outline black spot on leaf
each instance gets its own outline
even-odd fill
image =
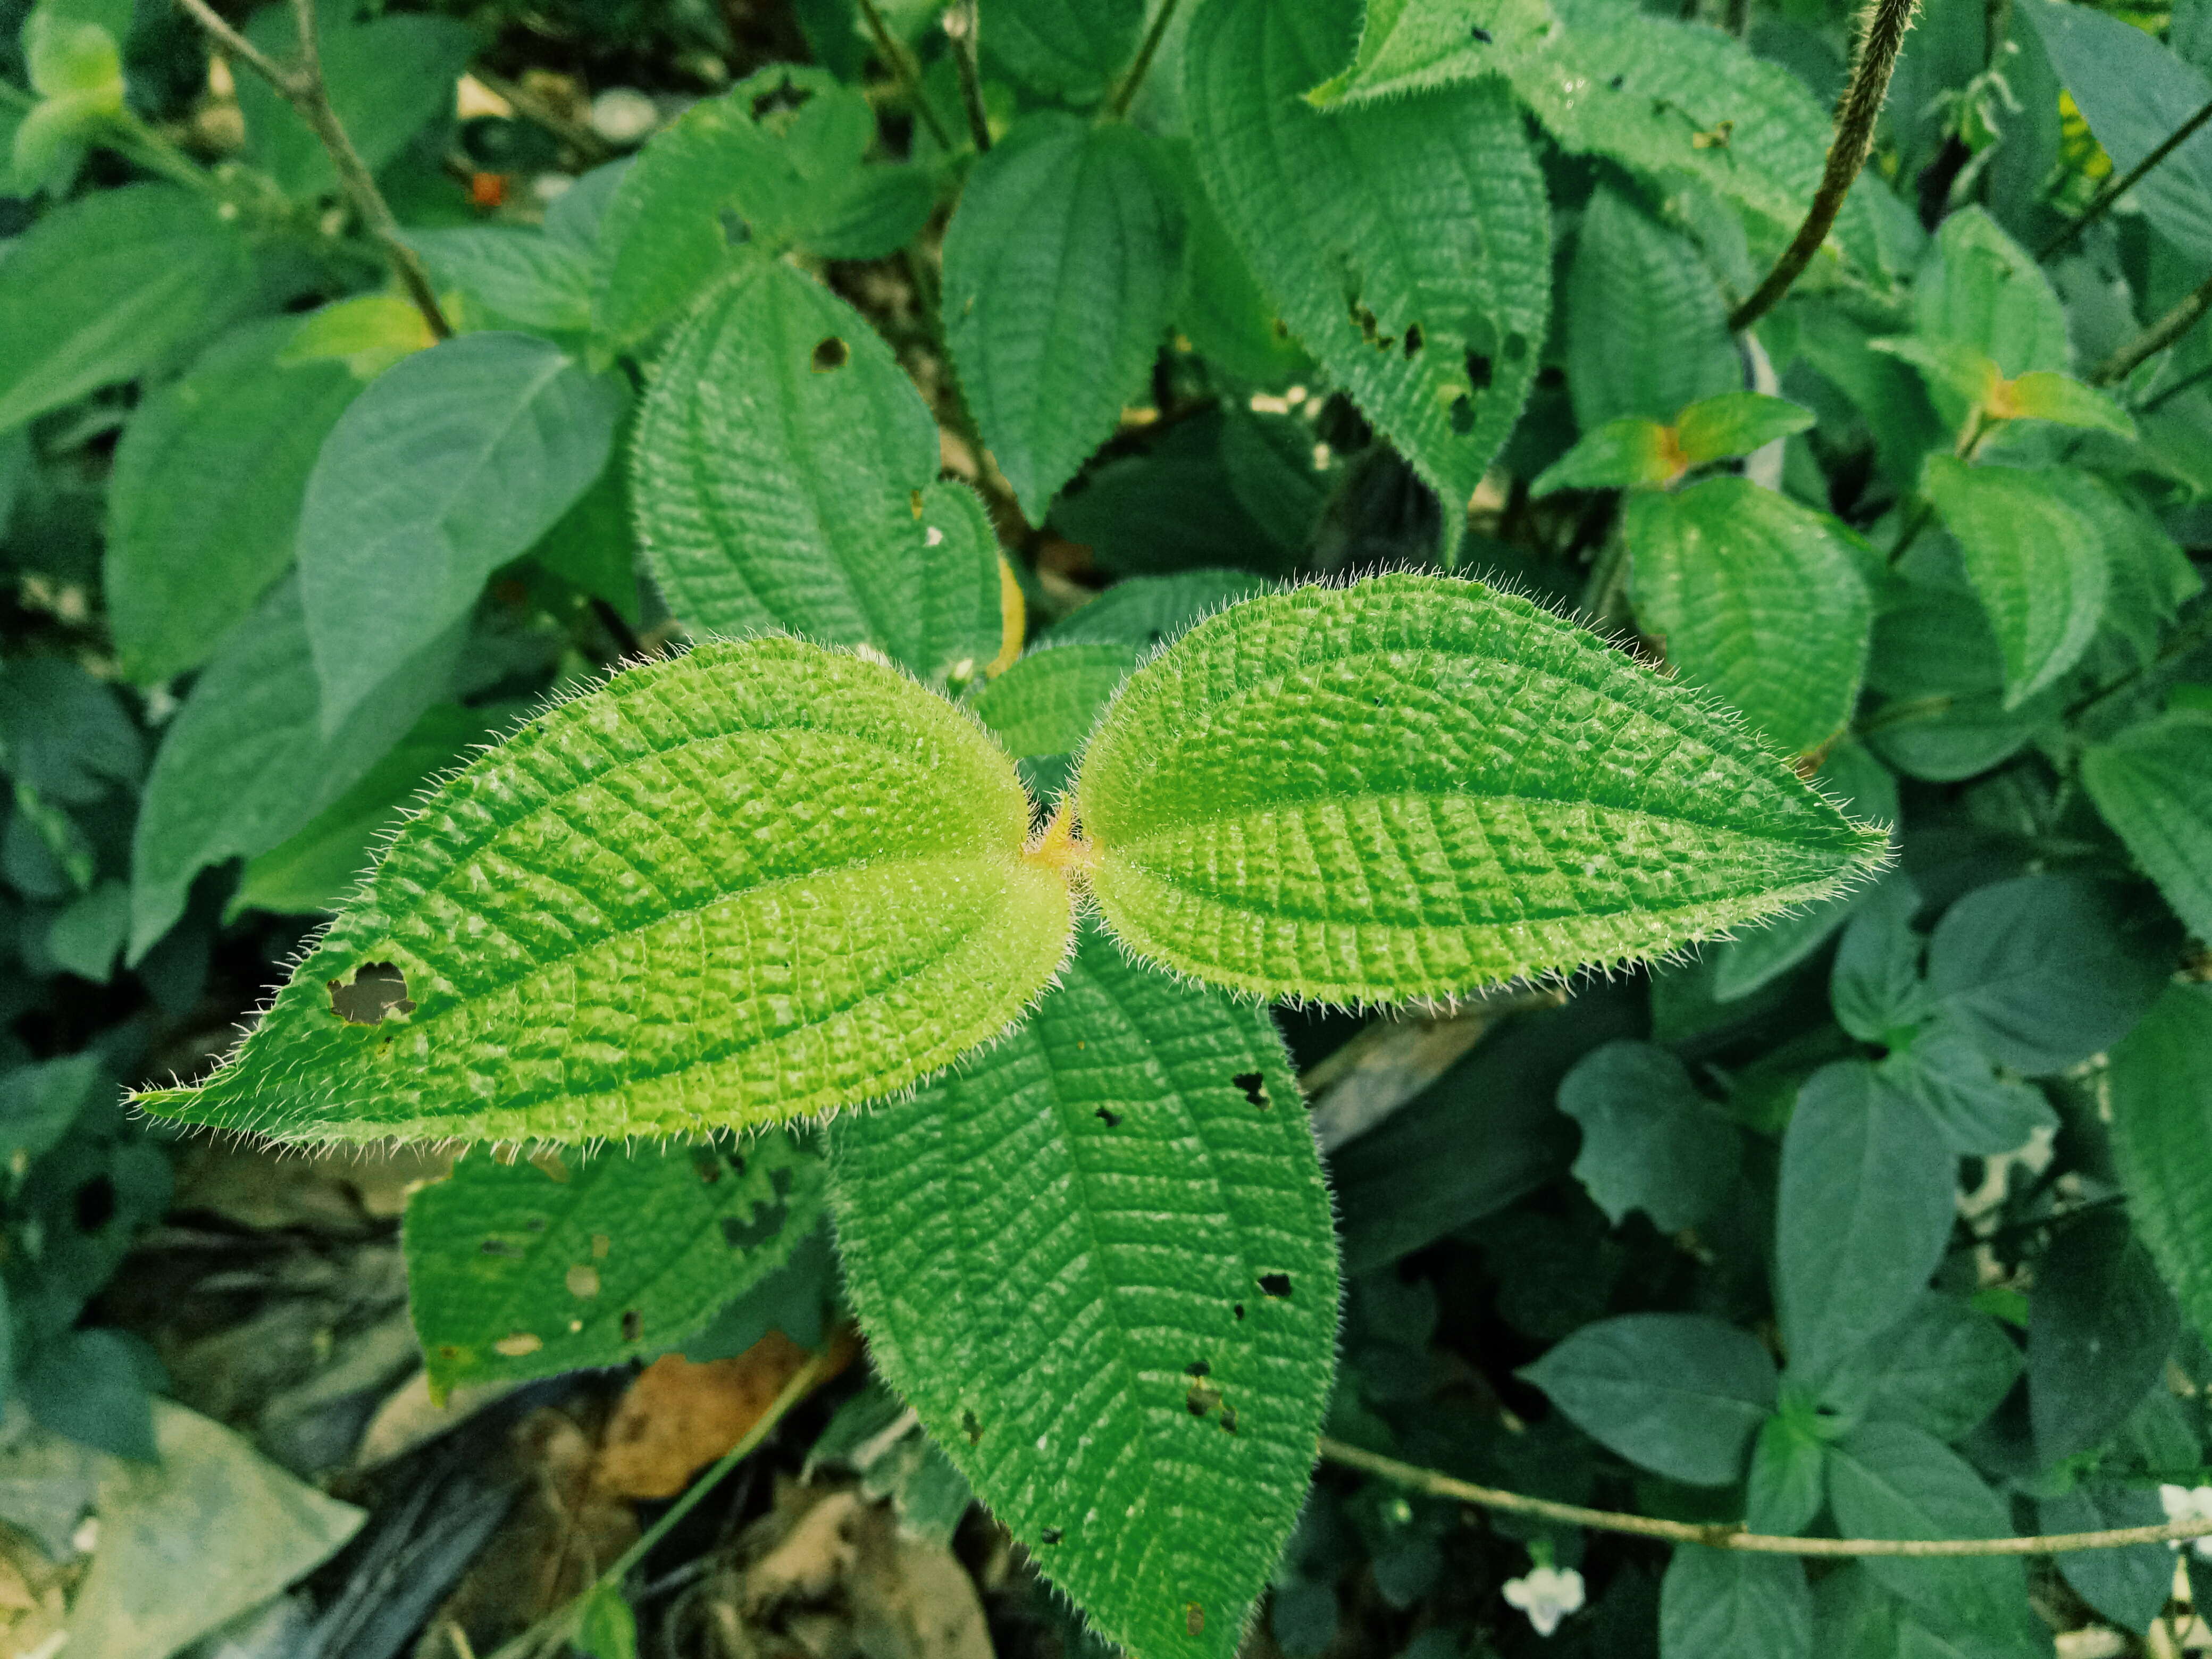
[[[1055,1527],[1046,1527],[1041,1529],[1040,1540],[1044,1545],[1055,1545],[1061,1541],[1064,1534],[1061,1528]]]
[[[691,1153],[693,1167],[703,1184],[713,1185],[718,1183],[723,1174],[723,1163],[710,1146],[693,1147]]]
[[[507,1241],[495,1237],[486,1237],[480,1245],[480,1254],[489,1256],[506,1258],[521,1258],[526,1254],[523,1249]]]
[[[405,975],[391,962],[363,963],[350,981],[333,981],[328,986],[332,1012],[345,1023],[366,1025],[379,1024],[389,1013],[409,1014],[417,1005],[409,999]]]
[[[1471,29],[1471,37],[1475,42],[1485,45],[1492,44],[1493,37],[1489,32],[1479,26],[1474,26]]]
[[[738,1152],[733,1151],[726,1155],[726,1161],[732,1173],[741,1176],[745,1173],[746,1163],[743,1156]]]
[[[813,371],[817,373],[830,373],[844,367],[849,360],[850,353],[846,341],[832,335],[823,339],[813,349],[811,360]]]
[[[1103,1106],[1096,1109],[1094,1115],[1109,1129],[1118,1127],[1122,1120],[1121,1115]]]
[[[1289,1274],[1282,1273],[1273,1273],[1261,1275],[1258,1281],[1263,1294],[1269,1297],[1277,1299],[1288,1298],[1291,1294],[1291,1282]]]
[[[1238,1303],[1234,1304],[1232,1310],[1235,1319],[1241,1322],[1246,1317],[1246,1310],[1243,1304]]]
[[[1231,1080],[1232,1085],[1243,1091],[1249,1103],[1261,1110],[1267,1109],[1271,1103],[1264,1085],[1263,1074],[1256,1071],[1234,1074]]]
[[[548,1218],[534,1215],[526,1218],[525,1224],[526,1230],[533,1233],[541,1233],[546,1231],[549,1225]]]
[[[1413,359],[1421,349],[1424,343],[1424,337],[1419,323],[1409,324],[1403,337],[1403,349],[1405,356],[1408,360]]]
[[[625,1342],[636,1342],[642,1339],[642,1316],[637,1310],[627,1310],[621,1315],[620,1324],[621,1338]]]
[[[972,1410],[963,1410],[961,1416],[961,1429],[972,1445],[979,1443],[982,1435],[982,1431],[979,1421]]]
[[[725,207],[719,210],[717,219],[728,245],[733,247],[743,246],[751,240],[751,231],[749,223],[733,209]]]

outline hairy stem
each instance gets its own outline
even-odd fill
[[[1871,150],[1876,118],[1882,106],[1902,41],[1917,12],[1917,0],[1874,0],[1867,11],[1849,85],[1838,108],[1834,132],[1820,186],[1799,231],[1757,289],[1738,307],[1729,320],[1732,330],[1741,331],[1765,315],[1782,298],[1820,248],[1841,210],[1850,186]]]
[[[320,68],[313,0],[292,0],[299,40],[299,63],[289,68],[260,50],[216,13],[206,0],[177,1],[228,55],[259,74],[299,112],[329,155],[343,191],[368,234],[380,246],[398,280],[435,339],[450,338],[453,330],[439,305],[422,260],[402,238],[396,219],[332,107]]]
[[[2049,260],[2116,204],[2128,191],[2209,121],[2212,121],[2212,102],[2208,102],[2184,122],[2126,174],[2111,183],[2095,197],[2081,214],[2060,230],[2036,253],[2039,262]]]
[[[1123,118],[1146,79],[1166,31],[1178,7],[1179,0],[1162,0],[1128,69],[1109,100],[1106,112],[1112,118]]]
[[[2206,281],[2136,337],[2115,351],[2089,376],[2091,385],[2106,386],[2124,379],[2145,360],[2175,342],[2190,331],[2212,307],[2212,276]]]
[[[1427,1495],[1589,1528],[1747,1553],[1827,1558],[1898,1557],[1942,1558],[2048,1554],[2187,1540],[2212,1535],[2212,1521],[2203,1520],[2073,1534],[1945,1540],[1802,1538],[1754,1534],[1732,1524],[1697,1524],[1591,1509],[1476,1485],[1324,1437],[1319,1447],[1323,1460],[1374,1474]]]
[[[919,120],[926,126],[942,149],[949,153],[955,148],[951,135],[927,102],[921,86],[919,70],[908,52],[891,33],[875,0],[858,0],[859,6],[879,57],[903,89]]]
[[[963,105],[974,146],[979,155],[988,151],[992,143],[983,98],[977,54],[978,19],[976,0],[955,0],[944,15],[943,26],[951,48],[961,92]]]

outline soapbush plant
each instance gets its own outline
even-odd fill
[[[2054,1626],[2148,1630],[2174,1589],[2167,1543],[1939,1559],[1734,1551],[1726,1528],[1808,1540],[1986,1539],[2155,1524],[2204,1480],[2212,1284],[2212,653],[2197,551],[2212,541],[2212,9],[2119,15],[2051,0],[1996,9],[1731,6],[1725,28],[1615,0],[1015,0],[798,9],[815,61],[753,69],[531,210],[460,198],[444,93],[483,43],[445,17],[192,11],[236,76],[243,147],[217,158],[163,106],[149,20],[108,0],[43,0],[22,19],[10,186],[33,210],[0,267],[0,472],[26,579],[68,592],[66,515],[100,502],[100,614],[27,665],[22,720],[159,728],[142,797],[108,836],[13,734],[10,837],[68,860],[70,959],[146,972],[183,928],[323,914],[246,1036],[211,1073],[132,1097],[149,1118],[297,1144],[489,1143],[412,1199],[404,1229],[413,1307],[434,1388],[821,1334],[842,1305],[921,1425],[939,1508],[971,1490],[1101,1636],[1146,1659],[1234,1653],[1267,1592],[1267,1638],[1297,1659],[1361,1639],[1458,1652],[1562,1644],[1685,1659],[2050,1653]],[[1509,1488],[1478,1531],[1437,1474],[1314,1480],[1317,1447]],[[1680,1542],[1615,1546],[1511,1492],[1656,1516]]]

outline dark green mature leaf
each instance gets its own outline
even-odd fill
[[[1838,1530],[1847,1536],[1919,1539],[2004,1536],[2014,1531],[2004,1506],[1966,1462],[1928,1433],[1902,1423],[1875,1421],[1856,1430],[1832,1450],[1829,1474],[1831,1501]],[[1876,1579],[1924,1616],[1938,1632],[1958,1629],[1996,1642],[2030,1622],[2024,1569],[2018,1557],[1982,1557],[1929,1561],[1900,1558],[1869,1558],[1863,1565]]]
[[[1337,1323],[1336,1267],[1328,1202],[1295,1079],[1265,1012],[1133,964],[1103,933],[1088,930],[1059,985],[1014,1035],[915,1095],[838,1120],[830,1131],[832,1193],[846,1276],[876,1362],[997,1516],[1110,1639],[1152,1656],[1231,1656],[1304,1502],[1329,1382]]]
[[[453,86],[476,52],[477,33],[457,19],[422,15],[385,15],[358,22],[335,8],[320,13],[317,50],[334,112],[367,166],[375,172],[394,159],[416,133],[453,106]],[[246,157],[295,198],[335,192],[339,182],[327,153],[306,122],[273,88],[250,74],[238,77],[238,97],[246,124]],[[272,4],[260,9],[248,25],[248,38],[281,62],[295,58],[299,34],[290,7]]]
[[[415,1192],[407,1204],[404,1231],[410,1308],[434,1391],[489,1379],[511,1381],[620,1362],[666,1348],[703,1326],[725,1303],[782,1264],[819,1221],[825,1187],[822,1162],[779,1129],[729,1145],[657,1146],[502,1164],[486,1152],[463,1158],[448,1177]]]
[[[75,805],[94,803],[119,785],[136,784],[145,769],[144,740],[113,689],[66,658],[18,657],[0,667],[0,769],[49,803]]]
[[[1930,1120],[1917,1105],[1882,1083],[1872,1066],[1861,1060],[1826,1066],[1805,1084],[1784,1135],[1778,1205],[1775,1278],[1781,1327],[1792,1370],[1817,1378],[1852,1348],[1890,1327],[1918,1299],[1943,1252],[1954,1212],[1955,1164]]]
[[[1042,523],[1054,495],[1118,423],[1122,407],[1139,398],[1170,318],[1182,235],[1177,194],[1152,137],[1122,123],[1098,125],[1050,111],[1026,118],[975,166],[944,240],[945,332],[965,396],[992,453],[1030,520]]]
[[[2051,1558],[2069,1586],[2100,1614],[2123,1628],[2143,1634],[2166,1606],[2173,1588],[2173,1553],[2163,1545],[2151,1544],[2114,1549],[2066,1552]],[[2081,1486],[2038,1503],[2038,1530],[2047,1534],[2094,1531],[2161,1524],[2166,1518],[2156,1492],[2148,1488],[2100,1483]]]
[[[1884,1080],[1918,1103],[1932,1120],[1951,1150],[1962,1155],[1987,1157],[2016,1150],[2026,1145],[2038,1130],[2057,1130],[2058,1117],[2040,1090],[2029,1084],[1998,1076],[1973,1040],[1939,1019],[1914,1033],[1907,1045],[1887,1056],[1879,1066]]]
[[[488,332],[460,336],[401,362],[381,375],[340,416],[309,476],[298,532],[301,593],[324,696],[324,729],[331,731],[407,660],[468,614],[493,570],[529,549],[590,485],[605,465],[627,398],[618,380],[590,374],[553,343],[526,333]]]
[[[133,918],[127,959],[136,964],[184,912],[191,885],[198,871],[236,856],[252,857],[283,842],[347,791],[448,688],[461,642],[456,631],[428,643],[358,704],[336,732],[325,736],[298,584],[287,580],[228,635],[164,734],[137,819],[132,853]]]
[[[2049,1075],[2096,1054],[2123,1037],[2156,999],[2171,970],[2170,944],[2142,927],[2112,890],[2075,878],[2039,874],[1978,887],[1947,910],[1929,941],[1928,981],[1939,1004],[1994,1060],[2027,1076]]]
[[[1280,322],[1276,305],[1262,290],[1248,259],[1237,246],[1200,182],[1187,139],[1168,145],[1183,203],[1185,232],[1180,284],[1174,309],[1176,325],[1209,363],[1247,381],[1266,387],[1283,386],[1311,370],[1311,362]]]
[[[139,184],[93,192],[44,214],[8,251],[6,282],[0,284],[0,434],[104,386],[133,378],[198,334],[234,305],[246,276],[246,243],[236,226],[219,217],[210,199],[168,185]]]
[[[633,452],[635,508],[639,538],[671,609],[693,629],[729,635],[783,629],[828,642],[874,647],[925,678],[969,678],[998,653],[1003,627],[995,538],[976,498],[962,485],[939,483],[936,423],[913,384],[865,318],[820,285],[781,261],[750,261],[696,309],[660,357],[640,412]]]
[[[702,100],[652,139],[615,187],[598,230],[603,264],[592,306],[593,326],[611,345],[624,349],[642,343],[677,316],[735,259],[777,254],[795,245],[829,258],[872,258],[890,252],[919,231],[934,205],[934,187],[921,168],[863,165],[875,135],[875,115],[865,98],[822,70],[780,64],[753,76],[717,99]],[[739,222],[738,233],[727,228],[725,215]]]
[[[2035,370],[2064,370],[2069,353],[2063,307],[2042,269],[1979,206],[1967,206],[1947,216],[1912,285],[1917,332],[1936,343],[1967,347],[1994,361],[2003,374],[2012,378]],[[1945,412],[1955,428],[1964,399],[1957,399]]]
[[[2212,988],[2191,986],[2169,988],[2151,1012],[2112,1052],[2109,1078],[2112,1143],[2136,1231],[2178,1297],[2186,1316],[2198,1333],[2212,1331]]]
[[[1262,579],[1241,570],[1200,568],[1165,576],[1133,576],[1116,583],[1099,597],[1086,603],[1048,630],[1042,642],[1053,645],[1083,642],[1124,643],[1146,651],[1166,643],[1206,617],[1235,602],[1269,591],[1271,585]]]
[[[1917,888],[1902,874],[1893,874],[1856,908],[1839,945],[1831,975],[1831,1001],[1838,1024],[1852,1035],[1868,1042],[1887,1042],[1900,1029],[1911,1029],[1929,1016],[1930,1004],[1920,973],[1925,939],[1911,925],[1921,902]]]
[[[2158,652],[2166,624],[2173,621],[2180,607],[2203,590],[2203,583],[2188,558],[2142,500],[2092,474],[2065,467],[2049,467],[2041,473],[2072,509],[2094,527],[2112,568],[2102,623],[2105,635],[2118,641],[2133,665],[2148,664]]]
[[[1887,701],[1864,728],[1868,743],[1883,760],[1906,775],[1945,783],[1969,777],[1996,766],[2021,749],[2057,713],[2057,693],[2052,689],[2009,711],[2003,704],[2002,657],[1986,612],[1968,591],[1933,583],[1894,582],[1883,598],[1876,618],[1866,679]]]
[[[2046,0],[2027,0],[2021,13],[2038,32],[2054,70],[2112,161],[2115,175],[2128,173],[2212,99],[2212,78],[2150,34],[2116,16]],[[2212,258],[2212,135],[2200,131],[2168,155],[2130,191],[2130,201],[2164,236],[2199,262]]]
[[[1685,1544],[1675,1548],[1662,1583],[1660,1616],[1661,1659],[1812,1659],[1812,1600],[1802,1563],[1789,1557],[1758,1556]]]
[[[181,377],[143,402],[125,428],[111,477],[103,584],[123,674],[138,684],[155,682],[199,665],[291,564],[304,489],[322,442],[362,386],[340,362],[324,361],[280,369],[274,360],[298,327],[297,319],[256,322],[222,337]]]
[[[2094,526],[2069,507],[2063,497],[2036,474],[2007,466],[1969,466],[1950,456],[1931,456],[1923,476],[1923,488],[1946,528],[1958,543],[1969,578],[1994,628],[2002,653],[2006,708],[2013,709],[2075,665],[2099,629],[2111,570]]]
[[[1067,947],[1071,898],[1060,873],[1022,857],[1030,810],[1006,756],[973,721],[889,665],[784,638],[703,644],[686,657],[635,668],[550,710],[444,783],[405,828],[234,1055],[201,1087],[139,1097],[149,1112],[305,1142],[449,1136],[573,1142],[759,1125],[894,1092],[1003,1032],[1052,977]]]
[[[14,1067],[0,1074],[0,1152],[40,1157],[60,1140],[80,1113],[97,1098],[112,1098],[115,1083],[104,1060],[97,1052],[89,1050],[34,1064]]]
[[[1582,1146],[1572,1171],[1609,1218],[1618,1224],[1632,1210],[1642,1209],[1663,1232],[1675,1233],[1705,1220],[1728,1198],[1736,1182],[1741,1158],[1741,1134],[1725,1112],[1699,1095],[1682,1063],[1667,1050],[1645,1043],[1616,1042],[1597,1048],[1577,1066],[1559,1088],[1559,1109],[1582,1126]]]
[[[2081,784],[2140,866],[2154,878],[2176,914],[2198,939],[2212,939],[2212,711],[2178,710],[2130,728],[2082,755]]]
[[[2103,1442],[2161,1379],[2180,1326],[2175,1302],[2160,1283],[2148,1253],[2133,1237],[2125,1214],[2106,1212],[2082,1217],[2058,1231],[2038,1266],[2027,1347],[2029,1401],[2037,1454],[2046,1466]]]
[[[1091,884],[1109,921],[1128,945],[1196,976],[1252,992],[1360,1002],[1452,994],[1488,983],[1664,950],[1838,889],[1884,855],[1884,837],[1847,819],[1750,737],[1698,701],[1526,600],[1450,578],[1401,575],[1256,599],[1193,629],[1129,679],[1090,744],[1079,786],[1081,822],[1097,850]]]
[[[1750,1440],[1775,1404],[1777,1382],[1774,1364],[1749,1333],[1701,1316],[1634,1313],[1587,1326],[1520,1371],[1576,1425],[1620,1455],[1662,1474],[1696,1486],[1723,1486],[1741,1479]]]
[[[1630,196],[1601,185],[1583,214],[1566,283],[1565,351],[1569,390],[1577,422],[1586,432],[1617,417],[1638,416],[1669,423],[1689,404],[1742,386],[1743,364],[1727,326],[1727,310],[1716,282],[1690,239],[1655,220]]]
[[[1079,750],[1109,698],[1140,659],[1139,647],[1097,641],[1057,646],[1031,652],[993,681],[970,706],[977,717],[998,736],[1008,752],[1023,763],[1024,778],[1041,800],[1063,791],[1072,776],[1073,756]]]
[[[1631,592],[1644,630],[1662,639],[1668,659],[1685,678],[1741,710],[1751,725],[1786,753],[1820,748],[1850,717],[1869,647],[1875,608],[1857,557],[1840,522],[1741,477],[1717,477],[1677,494],[1644,493],[1632,499],[1623,528],[1632,555]]]
[[[591,326],[591,303],[595,272],[586,246],[540,230],[507,226],[483,225],[408,232],[407,240],[422,258],[439,291],[459,290],[473,322],[479,309],[490,326],[512,326],[580,333]]]
[[[988,52],[1027,87],[1079,106],[1103,100],[1116,75],[1129,61],[1146,10],[1145,0],[983,0],[979,9],[981,37]]]
[[[1463,507],[1517,416],[1538,367],[1548,313],[1548,219],[1542,185],[1510,99],[1496,85],[1459,87],[1432,95],[1324,115],[1297,96],[1348,57],[1358,22],[1355,0],[1325,0],[1287,8],[1261,0],[1218,0],[1193,15],[1185,42],[1186,90],[1199,172],[1224,223],[1295,335],[1432,487],[1443,502],[1447,554],[1457,547]]]
[[[1370,7],[1353,67],[1314,93],[1316,100],[1358,107],[1419,91],[1502,75],[1564,149],[1602,156],[1673,188],[1700,185],[1749,210],[1780,234],[1794,229],[1820,179],[1832,123],[1800,80],[1717,29],[1622,10],[1565,27],[1540,0],[1406,0]]]

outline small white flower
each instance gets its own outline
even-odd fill
[[[2170,1522],[2212,1522],[2212,1485],[2187,1489],[2173,1485],[2162,1485],[2160,1489],[2160,1503]],[[2212,1535],[2195,1540],[2194,1547],[2200,1557],[2212,1561]],[[2170,1540],[2171,1547],[2178,1551],[2182,1546],[2182,1540]]]
[[[1573,1569],[1561,1571],[1547,1565],[1535,1565],[1523,1577],[1506,1582],[1503,1593],[1509,1604],[1524,1612],[1539,1636],[1550,1637],[1565,1616],[1580,1609],[1584,1604],[1585,1590],[1580,1573]]]

